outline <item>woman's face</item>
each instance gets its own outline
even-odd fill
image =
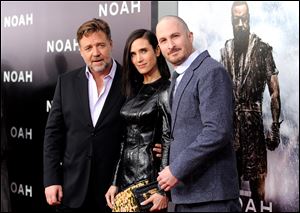
[[[160,52],[159,48],[158,47],[155,51],[147,39],[143,38],[138,38],[132,43],[130,52],[131,54],[131,60],[134,65],[140,74],[144,75],[150,75],[154,73],[154,72],[158,72],[157,61],[157,57],[159,56]]]

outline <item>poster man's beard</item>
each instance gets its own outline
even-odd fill
[[[250,31],[251,30],[248,29],[244,30],[234,30],[234,39],[235,47],[241,50],[242,49],[247,48],[249,39]]]

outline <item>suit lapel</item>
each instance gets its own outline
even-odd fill
[[[210,56],[208,52],[209,51],[205,51],[199,55],[192,63],[189,68],[185,71],[184,75],[181,80],[177,87],[176,92],[173,98],[172,111],[171,110],[172,124],[172,133],[173,131],[175,122],[176,122],[177,115],[177,111],[182,98],[184,92],[189,83],[194,75],[194,71],[199,67],[204,60],[206,58]],[[185,103],[183,104],[187,104],[189,103]],[[172,82],[173,84],[175,83],[173,82]]]
[[[89,103],[88,83],[88,80],[85,74],[85,66],[80,73],[79,71],[79,73],[76,80],[77,80],[76,88],[78,96],[79,99],[78,104],[80,104],[83,110],[82,109],[84,119],[87,121],[88,125],[89,125],[93,126],[90,112]]]
[[[174,124],[176,120],[177,116],[176,116],[178,108],[179,103],[182,97],[183,93],[189,82],[192,78],[193,74],[193,70],[192,70],[188,68],[188,70],[186,70],[183,77],[178,85],[174,96],[173,97],[173,103],[171,103],[172,107],[171,115],[172,119],[172,131],[173,133]],[[174,88],[174,85],[173,86]]]
[[[121,85],[121,68],[119,64],[117,64],[117,67],[115,75],[108,95],[106,99],[102,110],[99,118],[96,124],[95,128],[98,128],[103,122],[106,116],[107,117],[111,112],[113,107],[119,104],[116,104],[117,100],[118,100],[121,98],[122,98],[120,93],[121,89],[120,87]]]

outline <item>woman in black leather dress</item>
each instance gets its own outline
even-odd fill
[[[158,175],[158,172],[168,165],[168,160],[170,140],[170,112],[168,98],[168,91],[170,84],[170,72],[167,64],[159,49],[157,40],[155,34],[148,30],[140,29],[133,32],[127,40],[124,51],[123,60],[123,65],[124,69],[123,76],[123,87],[127,100],[120,112],[126,123],[124,138],[121,147],[121,156],[117,165],[113,183],[106,194],[106,199],[108,204],[112,209],[115,195],[129,186],[145,179],[151,181],[155,181]],[[154,203],[150,211],[155,211],[167,208],[168,200],[167,196],[163,193],[155,193],[146,201]],[[162,147],[162,157],[158,158],[154,156],[152,150],[155,143],[161,143]]]

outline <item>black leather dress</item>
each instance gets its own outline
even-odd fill
[[[114,177],[113,184],[119,187],[119,191],[120,191],[135,183],[144,179],[155,181],[159,171],[168,165],[168,161],[170,141],[170,111],[168,99],[168,92],[170,84],[169,80],[159,79],[151,84],[144,84],[137,95],[133,98],[126,101],[120,112],[126,123],[126,128],[121,147],[121,156],[117,165]],[[162,143],[162,158],[158,158],[153,155],[153,148],[156,143]]]

